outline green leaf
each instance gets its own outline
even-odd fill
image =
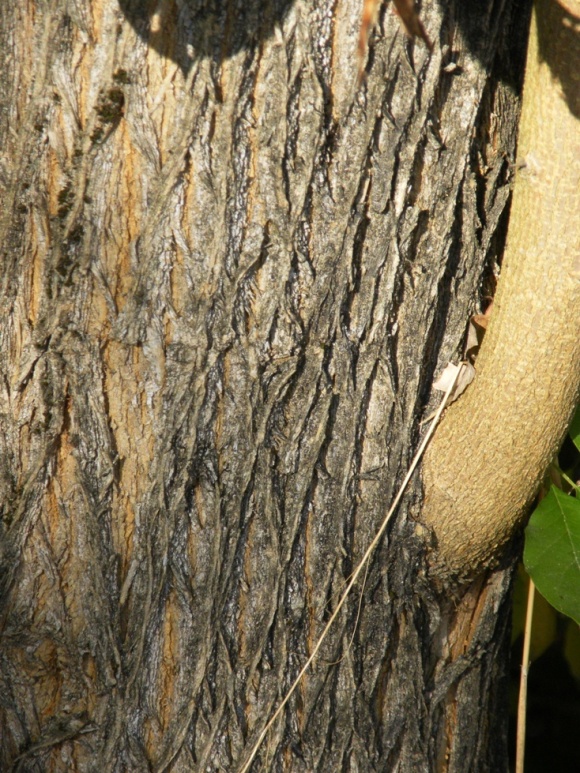
[[[539,504],[532,515],[525,534],[524,564],[540,593],[557,609],[580,623],[580,501],[565,494],[552,486],[547,495]]]
[[[577,408],[569,429],[569,434],[576,448],[580,451],[580,405]]]

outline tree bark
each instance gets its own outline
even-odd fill
[[[468,318],[492,290],[503,245],[512,175],[528,13],[527,3],[424,2],[421,16],[435,50],[408,40],[387,5],[369,42],[364,79],[357,84],[361,3],[338,0],[137,3],[129,0],[31,0],[6,4],[0,23],[0,129],[2,201],[1,450],[0,767],[24,771],[236,771],[319,636],[346,580],[377,530],[420,439],[421,424],[438,400],[430,393],[434,376],[459,352]],[[260,751],[254,771],[501,771],[506,769],[505,693],[511,563],[506,563],[454,601],[437,595],[426,574],[424,535],[413,519],[421,509],[421,485],[416,478],[362,585],[341,613],[321,656]]]

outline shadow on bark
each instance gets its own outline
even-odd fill
[[[234,55],[241,50],[252,48],[259,41],[269,37],[277,25],[282,22],[295,0],[273,0],[269,2],[225,0],[119,0],[120,8],[139,36],[159,53],[172,59],[187,73],[197,59],[209,57],[218,63]]]
[[[123,15],[143,40],[160,54],[174,60],[186,74],[196,60],[211,57],[217,64],[242,50],[251,48],[272,35],[276,26],[281,24],[294,4],[295,0],[173,0],[118,0]],[[450,3],[446,0],[437,0],[445,17],[441,30],[439,44],[443,47],[448,41],[447,32],[455,26],[460,28],[464,46],[484,64],[487,56],[487,31],[482,28],[481,0],[466,0],[462,3]],[[516,59],[525,57],[525,36],[521,36],[521,26],[528,27],[531,5],[530,0],[519,0],[523,12],[515,16],[519,29],[514,29],[511,36],[514,42],[513,52]],[[499,79],[513,86],[517,93],[520,89],[519,68],[514,67],[498,73]],[[487,4],[487,28],[503,22],[503,15],[491,0]],[[390,2],[382,0],[382,13],[390,10]],[[420,11],[421,3],[416,4]]]
[[[538,0],[538,5],[542,6],[542,18],[546,19],[547,23],[540,26],[538,30],[538,39],[540,56],[550,67],[553,77],[559,81],[571,113],[580,119],[580,91],[578,87],[578,74],[580,66],[580,17],[573,14],[562,4],[553,0]],[[560,51],[567,51],[574,52],[572,56],[559,56]],[[554,40],[558,40],[558,45],[554,46]]]

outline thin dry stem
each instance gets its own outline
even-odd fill
[[[520,682],[517,717],[516,760],[515,773],[524,773],[525,740],[526,730],[526,716],[527,688],[530,660],[530,648],[535,592],[535,585],[530,577],[529,584],[526,613]]]

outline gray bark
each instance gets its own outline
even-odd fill
[[[304,662],[354,567],[379,526],[421,438],[420,422],[437,404],[431,382],[448,360],[458,356],[468,318],[491,288],[503,244],[514,155],[527,11],[515,2],[423,4],[422,17],[435,47],[433,53],[407,39],[387,6],[370,40],[364,80],[357,86],[360,3],[313,0],[231,3],[160,2],[156,18],[113,0],[5,2],[0,24],[0,128],[2,201],[1,450],[0,767],[25,771],[236,771]],[[441,598],[425,572],[423,533],[414,528],[422,493],[416,478],[364,581],[340,615],[318,660],[261,750],[254,771],[505,771],[505,683],[511,567],[506,564],[458,599]]]

